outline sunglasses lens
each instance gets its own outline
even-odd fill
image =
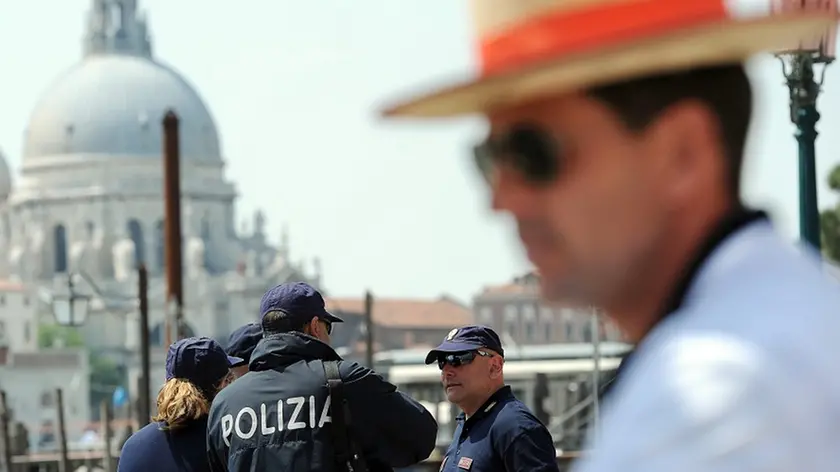
[[[454,367],[458,367],[462,365],[469,364],[475,357],[475,352],[465,352],[467,353],[451,354],[438,358],[438,365],[441,370],[448,364]]]
[[[508,140],[508,146],[510,150],[511,162],[528,180],[539,183],[550,182],[557,176],[559,154],[550,135],[537,127],[529,125],[520,125],[511,130]]]
[[[552,181],[557,177],[559,153],[554,141],[550,135],[537,126],[528,124],[520,124],[512,128],[506,135],[492,138],[486,142],[474,147],[473,153],[476,166],[485,180],[491,182],[493,172],[498,164],[503,163],[511,167],[521,174],[529,181],[535,183],[547,183]]]

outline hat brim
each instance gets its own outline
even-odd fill
[[[229,367],[239,367],[246,364],[248,362],[244,359],[239,357],[233,356],[228,355],[227,358],[228,359]]]
[[[432,364],[437,360],[440,354],[448,354],[461,352],[472,351],[486,347],[480,344],[474,343],[456,342],[446,341],[428,353],[425,360],[425,364]]]
[[[333,323],[343,323],[344,321],[343,319],[325,310],[318,318],[322,318],[326,321]]]
[[[479,78],[458,84],[387,107],[381,113],[383,117],[439,118],[486,112],[496,108],[522,103],[547,95],[567,93],[586,88],[630,79],[652,74],[720,64],[739,62],[757,53],[775,51],[797,44],[804,38],[813,38],[815,32],[824,31],[837,24],[837,18],[822,13],[814,14],[781,15],[752,20],[729,20],[698,28],[681,30],[666,36],[626,43],[620,46],[561,58],[526,69],[490,77]]]

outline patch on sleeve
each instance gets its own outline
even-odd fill
[[[472,464],[473,461],[474,460],[468,457],[463,457],[459,460],[458,467],[465,470],[469,470]]]

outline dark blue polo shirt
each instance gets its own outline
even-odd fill
[[[472,416],[466,420],[463,413],[457,417],[458,426],[455,431],[453,440],[447,451],[441,466],[441,472],[489,472],[493,471],[522,472],[530,471],[537,472],[559,471],[556,458],[556,452],[551,435],[546,428],[523,403],[515,398],[509,386],[505,386],[490,397],[486,403]]]
[[[189,424],[183,428],[172,431],[161,430],[161,423],[150,423],[132,435],[123,446],[118,464],[118,472],[210,472],[206,449],[207,418],[205,417]]]

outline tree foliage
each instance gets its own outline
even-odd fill
[[[69,347],[84,347],[85,345],[83,338],[77,329],[72,327],[66,327],[55,324],[43,324],[39,326],[38,335],[38,344],[40,348]]]
[[[823,211],[820,216],[821,239],[824,256],[836,262],[840,262],[840,204],[836,204],[833,208]],[[829,175],[828,182],[830,188],[836,192],[840,193],[840,164],[833,169]]]
[[[98,418],[99,408],[102,400],[110,400],[114,390],[119,386],[127,387],[126,380],[127,376],[125,368],[118,365],[110,359],[100,353],[89,351],[89,361],[90,403],[93,414]],[[80,332],[75,327],[66,327],[55,324],[43,324],[39,326],[38,337],[39,347],[48,349],[61,347],[68,348],[85,348],[85,342]]]

